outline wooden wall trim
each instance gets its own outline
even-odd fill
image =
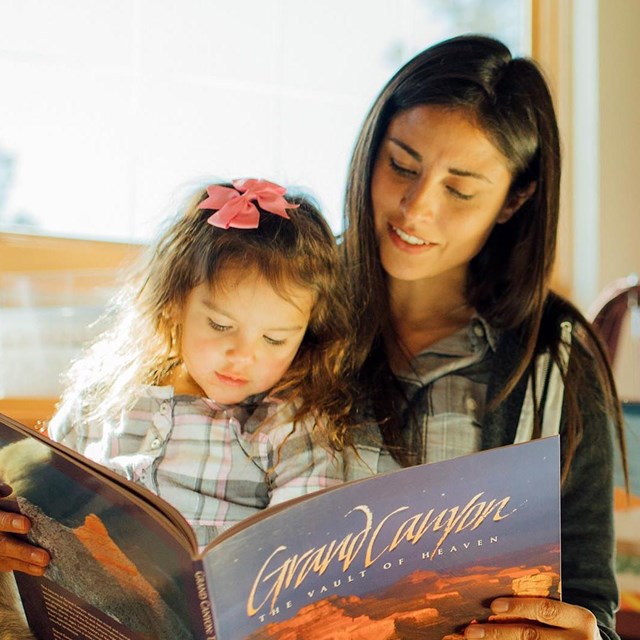
[[[140,253],[143,245],[139,244],[114,242],[12,233],[0,233],[0,272],[51,271],[85,270],[90,269],[117,269],[135,260]]]
[[[573,298],[574,281],[573,258],[573,164],[572,160],[573,130],[573,0],[531,0],[532,56],[542,67],[551,87],[560,130],[562,147],[562,179],[557,254],[552,280],[552,288],[569,298]]]

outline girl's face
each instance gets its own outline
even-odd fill
[[[305,335],[314,302],[314,293],[308,289],[290,286],[286,292],[290,294],[286,300],[262,277],[256,274],[229,270],[211,286],[206,282],[194,288],[187,297],[182,316],[182,333],[181,350],[187,378],[185,387],[201,391],[205,396],[223,404],[239,403],[249,396],[270,390],[282,377],[292,362]]]
[[[408,281],[451,276],[457,282],[464,282],[468,265],[483,246],[495,224],[507,221],[521,203],[507,198],[512,178],[506,159],[479,128],[462,112],[435,106],[421,105],[400,113],[391,121],[375,162],[371,186],[375,229],[383,268],[392,279]]]

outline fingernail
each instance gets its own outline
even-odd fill
[[[40,565],[44,565],[47,561],[48,558],[46,553],[42,551],[33,551],[30,555],[30,562]]]
[[[20,517],[13,518],[11,523],[13,528],[20,532],[28,532],[28,526],[24,518]]]
[[[491,607],[492,611],[496,613],[506,613],[509,609],[509,602],[504,599],[497,599],[492,602]]]
[[[465,638],[474,639],[485,638],[485,629],[474,624],[467,627],[464,636]]]

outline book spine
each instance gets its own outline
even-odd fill
[[[216,640],[215,632],[213,611],[207,585],[205,572],[201,559],[194,561],[194,581],[197,597],[198,617],[201,622],[203,631],[202,640]]]

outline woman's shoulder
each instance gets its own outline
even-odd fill
[[[557,349],[560,344],[569,342],[573,345],[578,345],[581,350],[591,351],[597,347],[598,338],[591,324],[581,311],[569,300],[556,292],[551,291],[547,294],[543,307],[538,332],[538,336],[535,351],[539,353]],[[514,347],[519,345],[523,349],[527,339],[527,334],[531,329],[531,324],[525,323],[518,327],[497,332],[499,346],[504,350],[514,353]]]
[[[605,348],[602,339],[592,324],[576,306],[565,298],[555,293],[550,293],[547,298],[540,328],[541,341],[557,345],[559,342],[570,343],[572,358],[592,360],[606,360]]]
[[[546,297],[541,320],[542,326],[546,328],[551,327],[558,327],[565,323],[569,323],[575,327],[582,327],[590,324],[586,318],[576,305],[571,302],[565,297],[556,292],[550,291]]]

